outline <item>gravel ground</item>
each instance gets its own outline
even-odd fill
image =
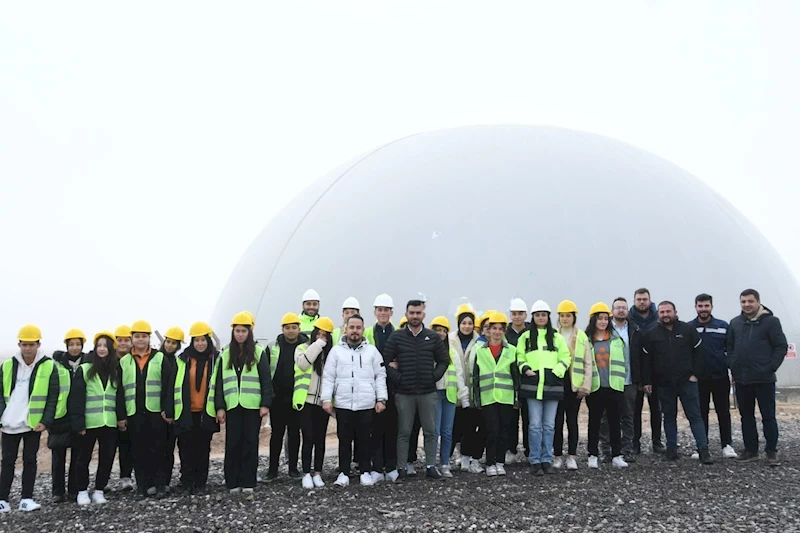
[[[586,469],[585,440],[581,442],[580,470],[543,477],[530,476],[526,465],[511,465],[504,479],[456,472],[454,480],[430,481],[418,476],[401,485],[383,484],[372,487],[353,485],[346,489],[333,488],[335,457],[327,458],[326,488],[308,491],[286,476],[273,483],[257,487],[254,502],[227,494],[222,483],[221,461],[213,460],[209,496],[188,496],[175,491],[165,500],[136,501],[130,494],[107,493],[108,505],[79,508],[74,504],[49,504],[49,474],[42,473],[37,480],[36,496],[43,510],[28,514],[16,511],[0,517],[0,532],[83,531],[145,532],[298,530],[321,529],[332,531],[479,531],[503,530],[570,531],[800,531],[800,512],[795,502],[800,486],[800,460],[792,454],[800,445],[800,415],[795,412],[780,416],[782,467],[770,468],[763,463],[739,464],[734,460],[721,460],[715,427],[710,438],[718,463],[705,467],[688,457],[692,447],[688,430],[681,428],[682,457],[676,464],[646,452],[629,469],[617,470],[606,464],[596,471]],[[19,476],[12,490],[12,506],[18,505]],[[266,457],[261,457],[261,473],[266,473]],[[737,430],[735,440],[742,443]]]

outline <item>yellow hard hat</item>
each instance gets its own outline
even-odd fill
[[[479,320],[478,327],[482,328],[485,322],[490,318],[492,314],[496,313],[496,310],[489,310],[485,312],[484,313]]]
[[[328,317],[319,317],[314,323],[314,327],[326,332],[331,333],[334,331],[334,324],[332,320]]]
[[[463,314],[471,314],[473,317],[473,322],[475,317],[475,312],[470,304],[465,303],[460,305],[459,305],[457,309],[455,315],[457,319],[459,317]]]
[[[573,313],[578,314],[578,309],[575,303],[569,300],[564,300],[558,304],[557,309],[557,313]]]
[[[289,312],[289,313],[284,314],[281,320],[281,327],[289,324],[300,324],[301,322],[299,317],[297,314]]]
[[[602,302],[598,302],[591,306],[589,314],[591,316],[595,315],[599,313],[606,313],[610,315],[611,311],[607,304]]]
[[[190,337],[200,337],[213,334],[212,328],[206,322],[199,321],[192,324],[190,328]]]
[[[490,314],[488,318],[490,324],[499,323],[506,325],[509,322],[507,317],[504,313],[495,311]]]
[[[42,337],[41,330],[37,326],[29,324],[22,327],[19,331],[18,340],[22,342],[36,342],[40,341]]]
[[[243,311],[243,313],[245,313],[251,320],[253,328],[254,327],[256,322],[255,317],[251,312],[247,311]]]
[[[247,311],[243,311],[236,314],[232,319],[231,323],[231,327],[238,325],[248,326],[252,328],[255,322],[251,313]]]
[[[65,343],[72,339],[79,339],[85,344],[87,340],[85,334],[80,329],[75,328],[68,330],[65,335],[64,340]]]
[[[449,332],[450,328],[450,323],[448,319],[444,316],[437,316],[432,320],[431,324],[431,328],[436,326],[440,326],[446,328]]]
[[[185,338],[184,333],[182,329],[176,326],[172,326],[166,330],[165,335],[164,333],[165,338],[168,338],[178,342],[183,343]]]
[[[100,337],[105,336],[111,339],[112,345],[109,349],[115,349],[117,344],[115,334],[107,330],[105,330],[95,334],[93,339],[93,343],[96,347],[97,342]],[[123,334],[119,336],[124,336]]]
[[[114,336],[115,338],[126,337],[130,337],[132,336],[132,332],[130,327],[126,325],[120,325],[115,331]]]
[[[405,325],[406,325],[408,321],[407,317],[403,316],[400,321],[399,323],[399,327],[401,328]]]
[[[137,320],[132,324],[131,329],[131,333],[143,333],[152,334],[152,330],[151,326],[147,321],[143,320]]]

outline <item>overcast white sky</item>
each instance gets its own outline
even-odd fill
[[[3,2],[0,11],[0,340],[13,349],[18,327],[30,321],[43,327],[47,348],[57,347],[66,329],[79,326],[90,333],[145,317],[160,329],[208,318],[237,259],[273,214],[317,177],[358,153],[414,132],[473,123],[529,123],[571,127],[615,137],[667,158],[716,188],[760,228],[796,273],[800,273],[797,213],[798,194],[797,126],[800,122],[800,3],[790,1],[482,2],[354,2],[309,2]],[[638,216],[655,216],[644,206],[630,206],[631,222]]]

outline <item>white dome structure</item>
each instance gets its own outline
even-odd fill
[[[515,296],[530,302],[541,299],[553,307],[566,298],[579,305],[579,325],[584,326],[590,304],[623,295],[630,301],[638,287],[649,287],[654,301],[672,300],[683,320],[694,318],[694,296],[704,291],[714,296],[715,315],[728,320],[738,313],[738,294],[751,286],[782,321],[790,343],[800,334],[800,288],[776,252],[755,227],[717,193],[683,170],[657,156],[606,137],[558,128],[526,126],[473,126],[417,134],[389,143],[329,173],[289,203],[267,226],[243,256],[222,293],[211,321],[216,330],[225,331],[232,315],[246,308],[256,315],[256,337],[273,338],[279,331],[280,317],[287,311],[300,312],[303,292],[312,286],[320,295],[320,313],[340,322],[342,301],[349,296],[371,303],[377,294],[387,293],[395,300],[395,324],[404,311],[405,301],[425,295],[428,320],[438,314],[453,315],[458,304],[468,299],[477,310],[506,310]],[[800,364],[788,359],[779,372],[780,385],[800,385]],[[371,319],[371,307],[360,311]]]

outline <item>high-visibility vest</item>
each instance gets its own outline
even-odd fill
[[[294,370],[294,385],[292,399],[292,404],[294,409],[299,411],[303,409],[310,385],[313,369],[313,364],[306,370],[301,370],[295,363]],[[299,346],[304,350],[309,346],[304,344]]]
[[[280,346],[274,341],[270,341],[267,346],[269,352],[269,356],[270,376],[274,377],[278,362],[280,354]]]
[[[571,356],[566,341],[561,334],[554,332],[553,342],[555,350],[548,350],[546,342],[546,329],[536,327],[527,331],[520,337],[518,347],[518,355],[522,354],[519,358],[518,368],[522,371],[523,367],[528,366],[532,371],[536,372],[536,376],[530,379],[536,382],[536,399],[542,400],[545,393],[563,395],[564,387],[562,378],[552,371],[558,369],[560,374],[564,376],[568,370],[571,362]],[[528,391],[528,385],[523,382],[522,389]],[[535,334],[535,340],[530,337]],[[528,348],[530,338],[530,351]]]
[[[515,350],[504,341],[501,354],[497,360],[493,356],[487,342],[482,342],[476,351],[476,362],[479,370],[478,381],[481,407],[496,403],[514,405],[515,389],[510,367],[516,362]]]
[[[100,377],[97,373],[93,378],[89,379],[87,375],[93,363],[84,363],[80,365],[83,378],[86,384],[85,417],[85,429],[92,429],[106,427],[117,427],[116,404],[116,398],[117,390],[113,383],[111,378],[108,379],[105,388]]]
[[[614,390],[624,392],[626,373],[624,351],[624,342],[619,336],[613,336],[610,343],[609,378],[609,386]],[[599,376],[597,385],[599,389]],[[592,352],[594,357],[594,349]],[[594,388],[594,379],[593,386]]]
[[[379,326],[376,324],[364,330],[364,337],[368,340],[370,344],[377,347],[375,340],[375,328]],[[393,329],[392,332],[398,329],[392,324]],[[338,338],[334,343],[335,345],[338,341]],[[387,326],[388,328],[388,323]]]
[[[315,321],[319,318],[319,315],[315,316],[309,316],[304,313],[299,314],[300,322],[300,331],[305,334],[310,335],[314,328]]]
[[[576,340],[572,365],[572,385],[576,388],[580,388],[583,384],[585,376],[585,363],[584,359],[586,352],[586,345],[589,341],[585,332],[581,330],[576,330]],[[600,386],[599,376],[596,365],[592,365],[592,371],[591,392],[598,390]]]
[[[456,357],[459,357],[451,347],[450,352],[450,361],[445,374],[445,385],[446,397],[449,403],[456,404],[458,397],[458,386],[457,373],[454,361]]]
[[[174,386],[173,400],[174,408],[174,419],[177,420],[182,413],[183,406],[182,395],[182,388],[185,380],[186,364],[182,359],[176,357],[177,368],[176,369],[176,376]]]
[[[339,341],[341,337],[341,328],[335,328],[333,332],[332,333],[333,346],[339,345]]]
[[[71,382],[71,375],[68,369],[61,364],[55,363],[55,368],[57,369],[59,381],[59,392],[55,415],[56,420],[63,418],[67,413],[67,405]]]
[[[148,412],[161,413],[162,371],[163,354],[158,352],[152,355],[147,365],[147,373],[145,383],[145,407]],[[133,354],[129,353],[120,359],[120,366],[122,370],[122,383],[124,391],[127,416],[133,416],[136,412],[136,398],[138,367]]]
[[[50,358],[39,363],[34,378],[34,384],[29,399],[29,405],[28,424],[31,428],[35,428],[42,420],[48,396],[50,378],[54,368],[54,361]],[[10,401],[12,377],[14,373],[13,368],[13,363],[14,359],[8,359],[3,364],[3,394],[7,406]]]
[[[230,361],[231,357],[229,347],[224,350],[214,366],[206,406],[206,411],[209,416],[216,417],[215,398],[217,375],[221,372],[224,399],[227,411],[239,406],[246,409],[259,409],[261,401],[261,390],[258,365],[265,350],[260,346],[255,344],[254,364],[249,368],[245,365],[242,370],[241,381],[235,369],[231,368]]]

